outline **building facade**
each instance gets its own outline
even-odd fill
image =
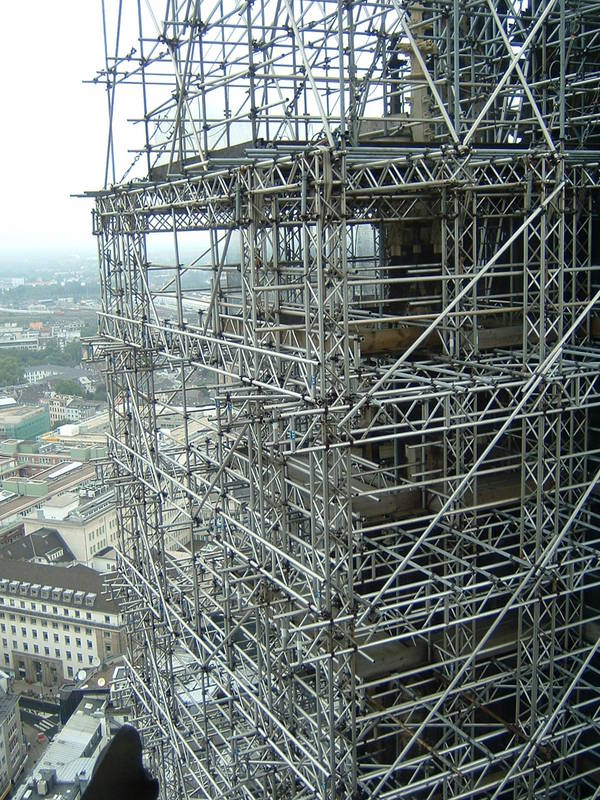
[[[12,406],[0,410],[0,439],[19,439],[30,440],[34,439],[50,430],[50,419],[48,411],[43,408],[36,408],[28,406]]]
[[[20,713],[18,696],[6,693],[4,689],[0,689],[0,798],[4,798],[12,785],[23,765],[26,757],[26,750]]]
[[[69,492],[52,499],[30,516],[24,518],[25,533],[28,534],[43,527],[50,527],[59,532],[78,561],[87,562],[98,552],[104,548],[116,544],[117,538],[117,521],[114,491],[97,491],[91,490],[82,490],[79,494]]]
[[[122,650],[121,626],[122,618],[117,604],[106,595],[107,587],[101,576],[91,569],[81,565],[66,567],[0,559],[0,664],[14,673],[15,677],[52,687],[74,678],[81,669],[96,668],[103,662],[120,654]]]

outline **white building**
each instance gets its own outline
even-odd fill
[[[55,686],[75,677],[80,670],[93,668],[122,652],[122,617],[116,602],[108,596],[104,578],[93,570],[82,565],[71,566],[49,565],[0,558],[0,665],[13,670],[16,678],[39,682],[47,686]]]
[[[88,489],[79,491],[79,495],[69,492],[49,498],[41,508],[36,509],[29,515],[23,518],[24,530],[26,535],[44,527],[56,530],[62,537],[77,561],[93,566],[92,560],[102,551],[118,545],[118,522],[115,496],[113,490],[104,491]],[[181,529],[177,529],[171,524],[166,546],[175,550],[190,545],[189,523],[182,519]],[[171,523],[178,512],[175,507],[166,502],[162,512],[165,523]]]
[[[103,406],[102,402],[86,400],[75,396],[57,394],[50,398],[48,405],[51,424],[62,422],[74,423],[83,422],[96,416]],[[81,385],[88,391],[93,390],[94,384],[87,376],[83,376],[77,379]]]
[[[77,494],[69,492],[50,498],[42,507],[23,519],[26,535],[43,527],[48,527],[58,531],[78,561],[88,563],[94,555],[108,546],[114,546],[117,541],[117,518],[114,494],[112,490],[105,492],[96,492],[92,490],[85,490]]]
[[[40,367],[29,367],[24,372],[24,379],[30,384],[34,384],[44,380],[46,378],[57,374],[56,370]]]

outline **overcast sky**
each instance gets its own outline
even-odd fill
[[[6,258],[10,253],[39,253],[47,250],[55,254],[96,251],[91,229],[91,201],[70,198],[70,194],[103,187],[106,148],[107,112],[105,89],[98,85],[82,84],[83,80],[91,79],[103,64],[103,47],[100,0],[34,0],[26,4],[17,2],[3,3],[2,14],[3,35],[0,50],[0,81],[3,113],[0,128],[2,187],[0,198],[0,257]]]

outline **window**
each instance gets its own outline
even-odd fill
[[[63,610],[63,614],[66,616],[69,616],[69,610],[68,608],[64,608]]]
[[[87,645],[88,649],[92,649],[93,648],[93,644],[91,640],[87,640]]]
[[[33,638],[38,638],[38,633],[36,629],[34,629],[33,628],[32,633]]]
[[[21,627],[21,633],[24,638],[27,634],[27,629],[25,627]]]
[[[47,606],[46,604],[42,604],[42,611],[45,612],[47,611]]]
[[[24,643],[23,646],[24,651],[28,651],[29,649],[28,644],[26,643]]]
[[[57,606],[53,606],[53,612],[54,614],[58,614],[58,608]]]
[[[91,612],[86,612],[86,619],[91,620],[92,618]]]
[[[52,622],[52,626],[54,629],[58,629],[58,623],[56,622]]]
[[[81,630],[80,626],[74,626],[74,629],[75,633],[79,633]]]
[[[13,621],[17,618],[15,616],[14,614],[10,614],[9,617],[10,620]]]
[[[2,632],[6,632],[6,626],[3,622],[0,627]]]
[[[4,660],[6,665],[10,664],[10,661],[9,656],[6,652],[4,655]]]
[[[11,625],[11,632],[14,634],[16,634],[16,627],[15,625]]]
[[[39,653],[39,647],[36,643],[34,646],[34,651],[35,653]]]
[[[47,620],[43,619],[42,621],[41,619],[41,626],[43,627],[47,627]]]
[[[54,642],[59,642],[59,636],[58,634],[54,634]]]
[[[87,635],[91,635],[92,631],[92,629],[90,628],[86,628],[85,631]]]
[[[93,663],[93,656],[89,656],[88,659],[90,665],[94,664]]]
[[[63,627],[65,631],[69,631],[70,629],[70,628],[69,624],[64,624],[64,626]]]
[[[60,651],[57,647],[55,650],[55,654],[56,658],[60,658]]]
[[[81,614],[82,613],[78,610],[75,610],[74,615],[75,613],[75,617],[80,618]]]
[[[112,649],[110,644],[106,643],[105,644],[105,651],[108,652],[106,653],[111,652]]]
[[[43,634],[43,639],[46,641],[48,641],[49,635],[48,637],[48,632],[44,631]]]
[[[26,617],[22,615],[20,617],[20,622],[26,622]]]
[[[81,639],[77,637],[76,640],[76,645],[79,647],[81,647]]]
[[[70,644],[70,636],[65,636],[65,642],[66,644]]]
[[[66,657],[68,660],[72,660],[72,656],[71,651],[66,650]]]
[[[67,668],[67,673],[68,677],[73,677],[73,667],[69,666]]]
[[[49,647],[44,647],[44,651],[45,655],[49,656],[50,655],[50,651]]]
[[[7,648],[8,646],[8,640],[5,638],[3,638],[2,641],[4,647]]]
[[[13,650],[16,650],[17,648],[17,642],[16,640],[12,640]]]
[[[25,608],[25,602],[21,600],[20,602],[20,606],[21,608]]]
[[[110,622],[111,620],[109,615],[105,615],[104,619],[105,623],[110,624]]]
[[[80,663],[81,662],[83,661],[83,657],[81,653],[78,653],[77,655],[77,659]]]
[[[111,634],[109,631],[104,631],[103,635],[105,639],[106,638],[110,638]]]

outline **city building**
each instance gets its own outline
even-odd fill
[[[102,407],[102,403],[92,401],[88,401],[76,396],[55,394],[49,400],[48,404],[51,424],[54,425],[58,423],[70,422],[77,423],[88,419],[97,415]]]
[[[105,661],[119,655],[123,650],[122,631],[122,618],[118,605],[110,596],[110,590],[103,577],[90,568],[80,565],[67,566],[36,563],[1,558],[0,565],[0,662],[4,669],[11,669],[15,677],[52,687],[74,678],[80,670],[96,669]]]
[[[43,527],[30,534],[22,536],[0,546],[0,559],[19,560],[45,564],[67,564],[75,561],[75,557],[58,532],[54,529]]]
[[[27,475],[33,477],[47,467],[63,465],[69,456],[66,451],[56,447],[55,443],[50,443],[40,440],[33,442],[26,442],[22,440],[11,439],[0,441],[0,454],[14,459],[22,476]]]
[[[398,0],[172,3],[116,3],[104,26],[111,54],[100,76],[109,86],[109,175],[93,197],[102,294],[99,334],[86,350],[106,371],[111,425],[109,451],[119,515],[119,578],[128,642],[127,701],[167,800],[597,800],[600,795],[600,459],[598,454],[600,251],[600,4],[591,0],[479,1]],[[139,113],[126,150],[117,143],[135,96]],[[211,413],[199,399],[206,370],[210,375]],[[186,528],[189,540],[173,553],[169,537]],[[169,368],[171,385],[156,380]]]
[[[0,351],[13,350],[38,350],[40,346],[40,337],[39,332],[33,331],[23,332],[19,329],[14,331],[5,333],[4,335],[0,335]]]
[[[54,495],[22,518],[25,534],[49,528],[58,533],[76,560],[91,566],[102,551],[111,551],[118,543],[118,518],[114,490],[95,485],[91,485],[76,492],[70,492]],[[167,542],[170,549],[176,550],[183,545],[189,545],[190,537],[189,526],[181,522],[179,526],[173,524],[174,518],[181,515],[174,504],[165,503],[164,518],[169,527]],[[110,569],[110,563],[106,563],[104,558],[101,570]],[[108,559],[114,559],[114,555],[109,554]]]
[[[47,409],[25,406],[11,405],[0,409],[0,439],[16,439],[33,440],[50,430],[50,418]]]
[[[90,695],[85,695],[60,732],[56,735],[38,763],[14,795],[15,800],[38,800],[49,798],[56,800],[79,800],[85,791],[92,775],[95,763],[102,749],[110,740],[109,723],[106,716],[106,698]]]
[[[18,475],[4,478],[0,483],[0,528],[20,520],[26,513],[42,507],[52,496],[76,489],[96,478],[96,471],[93,465],[79,461],[71,461],[62,456],[57,464],[52,457],[40,455],[39,462],[51,461],[51,465],[46,467],[38,462],[35,474],[31,476],[27,475]],[[19,443],[12,443],[17,447]]]
[[[23,768],[26,757],[26,749],[19,707],[19,699],[17,695],[9,694],[5,686],[0,689],[0,798],[6,797]]]
[[[81,460],[87,460],[91,458],[104,458],[106,454],[106,445],[109,422],[108,412],[105,411],[80,423],[71,423],[62,425],[53,431],[44,435],[43,440],[46,444],[59,450],[68,452]]]
[[[94,555],[108,546],[113,546],[117,541],[117,519],[114,490],[82,489],[80,493],[68,492],[52,497],[40,508],[32,512],[23,519],[25,533],[29,534],[40,529],[50,528],[58,532],[77,561],[89,563]]]
[[[112,572],[116,572],[117,568],[117,555],[116,550],[112,547],[108,546],[95,553],[89,565],[96,571],[101,573]]]
[[[26,381],[31,384],[37,383],[42,381],[46,378],[57,374],[57,372],[51,368],[45,367],[39,367],[30,367],[25,369],[23,374]]]
[[[64,350],[66,344],[75,341],[79,341],[81,336],[80,329],[80,324],[77,322],[73,322],[69,323],[65,322],[61,324],[52,326],[52,335],[56,341],[60,349]]]

